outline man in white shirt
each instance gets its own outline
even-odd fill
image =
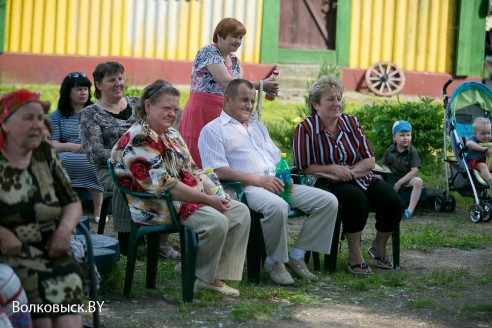
[[[255,89],[249,81],[241,79],[234,79],[227,85],[224,96],[224,108],[219,117],[206,125],[200,133],[198,144],[203,167],[212,167],[221,180],[240,181],[243,186],[248,205],[253,210],[264,215],[261,222],[267,256],[264,266],[265,270],[275,282],[281,285],[292,285],[294,281],[285,266],[290,267],[299,277],[314,281],[319,278],[309,271],[304,260],[305,251],[311,251],[326,254],[330,253],[333,234],[338,208],[338,202],[335,196],[326,191],[302,185],[293,185],[291,192],[291,206],[308,214],[293,248],[288,252],[287,245],[286,227],[290,206],[281,198],[275,194],[283,191],[283,182],[275,176],[275,168],[280,159],[281,151],[272,141],[265,126],[251,117],[255,100]]]

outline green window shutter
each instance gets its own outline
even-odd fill
[[[482,77],[483,73],[483,68],[485,37],[485,22],[488,12],[489,0],[462,0],[459,2],[458,19],[458,23],[456,41],[456,65],[455,74],[458,76],[471,76]]]

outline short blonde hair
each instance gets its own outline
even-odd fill
[[[311,109],[311,113],[315,115],[316,111],[312,104],[319,104],[319,103],[324,92],[328,90],[340,91],[343,95],[344,87],[342,81],[333,75],[324,75],[319,80],[312,84],[309,90],[309,102]]]
[[[482,129],[492,130],[491,129],[492,125],[489,119],[484,117],[477,117],[474,121],[472,127],[473,127],[473,131],[476,132]]]

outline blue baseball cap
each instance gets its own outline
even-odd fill
[[[392,130],[392,132],[393,136],[396,132],[409,131],[407,132],[412,132],[412,127],[410,123],[406,121],[402,120],[398,121],[396,121],[393,125]]]

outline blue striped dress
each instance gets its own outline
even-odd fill
[[[81,154],[77,154],[69,152],[59,152],[58,155],[62,163],[70,178],[72,187],[77,188],[89,188],[98,190],[102,192],[104,190],[97,180],[95,166],[89,162],[85,153]],[[71,142],[69,143],[81,144],[78,125],[80,113],[73,113],[68,117],[63,116],[58,109],[50,114],[50,121],[53,131],[52,139],[61,143]]]

